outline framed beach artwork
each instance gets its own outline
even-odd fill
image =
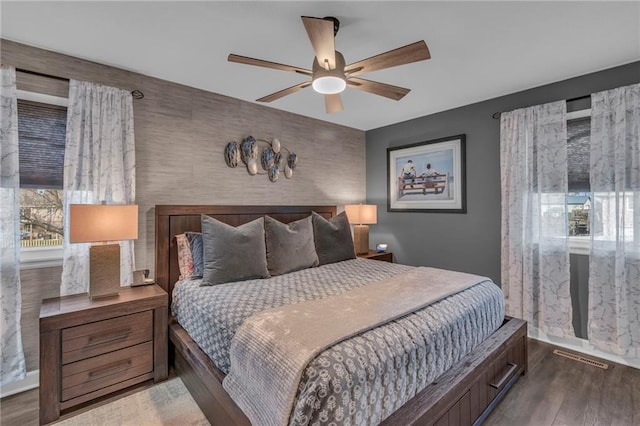
[[[465,144],[465,135],[458,135],[449,137],[396,147],[387,149],[388,195],[387,210],[391,212],[425,212],[466,213]]]

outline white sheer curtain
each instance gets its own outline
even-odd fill
[[[70,85],[64,165],[64,196],[65,235],[61,295],[87,292],[89,276],[89,244],[70,244],[68,238],[70,204],[98,204],[104,200],[108,204],[130,204],[135,202],[135,155],[133,105],[131,94],[127,91],[86,82],[71,80]],[[134,266],[133,241],[122,241],[121,246],[121,279],[123,284],[131,283]]]
[[[591,222],[591,247],[589,265],[589,325],[588,332],[589,342],[596,348],[624,356],[640,359],[640,84],[593,94],[591,112],[590,184],[593,195]]]
[[[0,300],[1,304],[0,327],[1,336],[0,385],[5,385],[24,378],[26,373],[20,326],[21,315],[20,258],[20,231],[19,214],[20,204],[18,130],[16,78],[15,68],[0,67],[0,222]]]
[[[502,286],[506,300],[506,311],[510,315],[527,320],[532,328],[561,337],[574,336],[570,292],[569,253],[567,231],[567,214],[565,198],[568,187],[566,103],[562,101],[513,111],[501,114],[501,175],[502,197]]]

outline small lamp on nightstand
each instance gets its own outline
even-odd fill
[[[368,253],[369,247],[369,229],[368,224],[377,224],[377,205],[372,205],[359,204],[357,205],[346,205],[345,209],[349,222],[354,225],[354,246],[357,254]]]
[[[127,240],[134,240],[138,238],[138,205],[110,205],[70,204],[70,229],[69,242],[74,243],[105,243],[103,244],[93,244],[90,248],[90,271],[89,294],[91,299],[115,295],[119,293],[121,283],[120,276],[120,246],[118,241]]]

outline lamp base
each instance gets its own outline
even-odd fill
[[[357,254],[364,254],[368,253],[369,249],[369,229],[368,225],[354,225],[354,247]]]
[[[103,245],[92,245],[90,248],[90,270],[89,297],[92,299],[114,296],[118,295],[120,288],[120,244],[105,244]]]

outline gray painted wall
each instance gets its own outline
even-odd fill
[[[588,339],[588,287],[589,265],[589,256],[585,255],[570,254],[570,291],[572,303],[572,323],[576,337],[584,339]]]
[[[370,226],[370,243],[387,242],[399,263],[439,267],[490,276],[495,282],[500,283],[500,267],[501,209],[499,155],[499,121],[490,117],[494,113],[560,100],[584,96],[595,92],[640,82],[640,61],[630,64],[485,101],[369,131],[366,133],[367,177],[367,203],[378,204],[378,224]],[[466,133],[467,177],[467,214],[386,212],[387,191],[386,148]]]

